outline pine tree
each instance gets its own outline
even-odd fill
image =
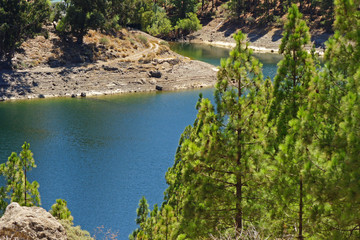
[[[48,1],[44,0],[27,1],[23,0],[16,1],[12,0],[2,0],[0,3],[0,64],[7,68],[11,68],[11,60],[15,52],[23,42],[41,32],[42,24],[50,17],[50,6]]]
[[[61,199],[57,199],[55,204],[53,204],[50,211],[48,212],[51,214],[55,217],[60,220],[64,220],[68,221],[72,226],[73,222],[73,216],[72,216],[70,211],[67,206],[67,202],[65,200]]]
[[[77,42],[81,44],[83,43],[83,38],[87,33],[89,29],[97,29],[101,27],[105,24],[105,12],[106,6],[105,1],[101,0],[93,0],[89,1],[81,0],[66,0],[64,4],[65,4],[66,8],[66,14],[60,21],[56,27],[57,32],[61,35],[71,34],[77,38]]]
[[[136,223],[137,224],[141,227],[136,229],[135,229],[132,234],[129,235],[129,239],[138,239],[137,237],[139,234],[142,235],[144,234],[143,229],[144,231],[144,227],[149,216],[149,205],[146,199],[143,195],[141,199],[140,199],[138,207],[136,211],[137,215],[137,218],[135,219]]]
[[[313,125],[306,113],[306,105],[308,100],[309,90],[312,79],[316,77],[314,57],[304,49],[310,39],[309,30],[296,5],[294,3],[289,10],[286,23],[284,27],[284,35],[280,47],[280,52],[285,57],[278,65],[278,71],[274,81],[274,98],[269,116],[269,120],[274,124],[276,131],[275,137],[269,141],[273,146],[274,165],[277,170],[274,179],[274,195],[278,200],[279,208],[274,208],[273,213],[282,214],[278,217],[281,225],[279,234],[293,234],[292,225],[296,230],[298,239],[304,239],[305,231],[308,233],[312,231],[310,223],[305,226],[305,222],[309,223],[310,208],[313,200],[310,193],[311,184],[314,180],[313,177],[317,175],[317,171],[311,168],[312,162],[307,145],[311,142],[311,133]]]
[[[31,183],[28,181],[27,172],[36,167],[32,152],[30,150],[30,144],[25,142],[22,147],[22,151],[20,153],[20,157],[14,152],[12,153],[7,162],[0,165],[0,173],[4,176],[6,181],[5,192],[8,199],[12,202],[17,202],[23,206],[40,206],[40,195],[38,190],[39,184],[35,181]],[[6,209],[2,209],[3,211]]]
[[[264,97],[268,91],[262,79],[261,65],[255,58],[251,56],[252,52],[245,41],[246,36],[240,32],[234,36],[237,44],[227,60],[223,60],[218,75],[218,81],[215,95],[217,107],[217,112],[208,99],[200,99],[198,105],[198,114],[193,126],[187,128],[182,137],[174,167],[168,171],[167,179],[170,184],[167,197],[169,205],[175,205],[175,211],[179,213],[180,232],[186,233],[189,237],[207,237],[211,234],[216,235],[223,229],[230,229],[234,234],[247,227],[248,223],[257,224],[260,220],[261,207],[259,194],[262,178],[259,170],[261,165],[265,162],[262,152],[263,128],[259,126],[264,120],[267,103]]]
[[[358,181],[360,174],[358,161],[360,149],[359,139],[360,135],[360,95],[360,66],[359,62],[360,50],[360,39],[359,34],[360,24],[359,1],[340,1],[335,1],[336,10],[335,35],[328,41],[325,56],[325,64],[320,78],[315,83],[312,89],[311,100],[311,108],[317,124],[316,141],[313,142],[312,147],[321,161],[325,176],[323,181],[315,194],[322,197],[323,206],[320,206],[317,210],[323,221],[321,230],[325,236],[334,239],[358,239],[360,229],[359,206],[360,186]]]

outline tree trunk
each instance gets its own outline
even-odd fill
[[[301,173],[300,175],[299,188],[300,192],[299,207],[299,234],[298,238],[299,240],[303,240],[304,239],[303,236],[302,231],[303,233],[303,179]]]
[[[239,237],[239,235],[243,226],[242,225],[242,213],[243,215],[242,208],[242,173],[239,169],[236,174],[236,215],[235,219],[236,223],[236,237]],[[238,146],[236,161],[237,165],[241,170],[242,147],[241,149],[241,128],[240,123],[237,127],[237,148]],[[241,79],[239,79],[238,84],[238,100],[240,103],[241,93]],[[238,114],[238,123],[239,123],[242,117],[241,106],[240,107]]]
[[[26,186],[27,179],[26,172],[26,168],[25,166],[24,171],[25,182],[24,185],[25,183],[24,197],[25,202],[25,206],[27,206],[27,201],[26,194],[27,196],[26,191],[27,191]]]

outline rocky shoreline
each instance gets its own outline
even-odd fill
[[[247,40],[252,50],[257,53],[273,53],[278,54],[282,36],[282,27],[273,27],[257,28],[241,27],[234,23],[230,24],[225,17],[218,17],[205,24],[202,29],[189,35],[186,39],[186,41],[194,43],[200,43],[227,48],[233,48],[236,44],[233,38],[233,34],[240,30],[247,34]],[[306,47],[310,51],[313,44],[317,53],[321,56],[324,54],[325,48],[325,43],[332,34],[317,30],[314,30],[310,32],[311,34],[311,40],[312,44]]]
[[[209,64],[198,61],[194,61],[170,51],[167,47],[162,45],[160,40],[135,30],[132,34],[140,34],[146,37],[149,41],[146,48],[136,47],[136,51],[130,53],[124,57],[116,57],[109,60],[101,60],[89,63],[66,64],[62,66],[51,66],[48,64],[42,64],[35,67],[16,70],[0,70],[0,101],[27,99],[61,97],[83,97],[126,93],[139,92],[162,91],[169,91],[183,89],[210,87],[214,85],[216,81],[216,68]]]
[[[1,72],[0,83],[0,101],[10,100],[42,98],[61,97],[80,97],[115,94],[137,92],[166,91],[195,88],[208,87],[213,86],[216,81],[216,72],[213,66],[202,62],[185,59],[173,58],[174,59],[156,60],[149,63],[140,65],[136,63],[128,62],[116,62],[101,64],[93,64],[85,66],[65,67],[53,69],[49,68],[35,68],[30,70],[10,71],[5,71]]]

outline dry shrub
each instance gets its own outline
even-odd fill
[[[119,235],[118,237],[119,233],[117,232],[112,232],[112,230],[110,229],[107,230],[103,228],[105,227],[103,226],[96,228],[95,233],[93,237],[94,239],[109,240],[114,240],[118,239]]]
[[[257,230],[254,226],[250,225],[247,229],[243,229],[235,234],[234,232],[220,233],[219,236],[216,236],[210,235],[210,239],[213,240],[266,240],[271,238],[269,237],[265,237],[259,232]]]

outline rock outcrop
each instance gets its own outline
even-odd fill
[[[39,239],[59,240],[63,240],[67,239],[67,236],[64,227],[49,213],[44,209],[39,207],[22,207],[17,203],[13,202],[6,209],[5,213],[0,219],[0,239],[32,240]]]

